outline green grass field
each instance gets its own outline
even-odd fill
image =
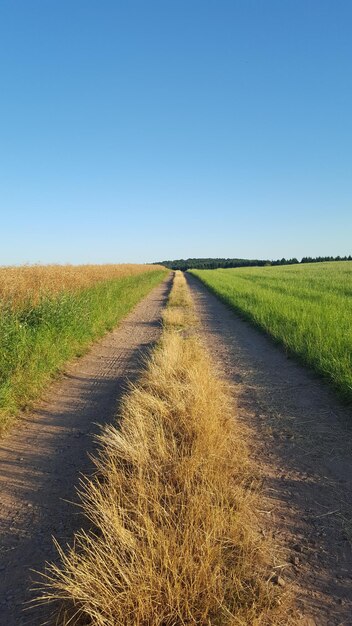
[[[5,301],[1,302],[0,329],[0,431],[9,422],[9,418],[21,409],[30,405],[32,401],[38,398],[51,377],[71,358],[83,354],[92,341],[100,337],[106,332],[114,328],[123,317],[155,286],[164,278],[167,272],[161,268],[139,274],[97,282],[89,287],[64,291],[42,297],[34,305],[30,298],[19,306],[13,307]]]
[[[195,270],[191,272],[224,301],[237,311],[264,330],[284,346],[291,353],[295,354],[305,363],[327,378],[346,399],[352,401],[352,262],[319,263],[277,267],[249,268],[206,270]]]

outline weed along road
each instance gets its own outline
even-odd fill
[[[23,611],[24,603],[31,599],[30,587],[33,576],[31,570],[43,571],[45,562],[57,559],[52,540],[53,534],[62,545],[71,540],[75,529],[82,526],[80,512],[70,503],[76,500],[76,490],[81,472],[90,473],[91,465],[87,453],[94,449],[93,436],[99,429],[98,425],[110,421],[115,413],[117,403],[126,387],[127,380],[134,380],[141,370],[145,354],[159,337],[161,328],[161,314],[169,292],[172,278],[168,278],[148,295],[116,329],[94,345],[88,353],[68,368],[63,378],[51,385],[47,398],[40,402],[36,410],[22,416],[0,443],[0,623],[7,626],[38,625],[47,618],[45,606]]]
[[[297,623],[321,626],[352,626],[352,565],[351,532],[352,484],[352,433],[351,410],[339,402],[336,395],[314,373],[288,358],[283,348],[278,347],[272,340],[243,320],[217,298],[194,276],[186,274],[201,322],[201,333],[211,353],[226,377],[233,383],[242,420],[249,425],[252,435],[251,452],[264,481],[264,489],[267,500],[262,519],[263,533],[273,533],[275,541],[282,550],[282,558],[276,565],[282,583],[294,591]]]
[[[289,626],[281,589],[268,582],[267,541],[258,531],[255,510],[258,500],[254,489],[244,427],[238,423],[231,386],[221,378],[198,334],[198,324],[184,276],[177,271],[163,319],[163,330],[160,341],[137,384],[126,395],[114,422],[103,429],[97,461],[98,475],[83,480],[81,487],[82,509],[93,523],[92,532],[77,533],[71,550],[63,549],[60,566],[48,569],[51,584],[44,593],[45,599],[57,602],[56,624],[91,624],[95,626],[179,626],[189,624],[204,626]]]

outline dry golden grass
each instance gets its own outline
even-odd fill
[[[52,566],[47,575],[42,601],[58,600],[60,608],[56,614],[56,625],[87,624],[98,626],[210,626],[259,626],[288,623],[273,586],[268,580],[267,547],[256,528],[255,510],[257,503],[243,429],[234,418],[233,398],[229,386],[216,375],[211,361],[195,332],[190,332],[190,324],[196,322],[182,274],[178,274],[165,316],[165,326],[161,342],[153,355],[140,383],[130,391],[123,402],[120,425],[105,428],[100,438],[101,451],[96,461],[97,475],[93,480],[85,480],[81,491],[84,510],[95,531],[77,533],[73,547],[65,551],[60,548],[61,566]]]
[[[0,302],[16,307],[29,302],[35,305],[44,296],[50,296],[62,293],[64,291],[73,291],[92,286],[98,282],[135,275],[149,271],[154,271],[161,268],[161,266],[153,265],[123,264],[117,265],[83,265],[79,266],[69,265],[31,265],[0,267]]]

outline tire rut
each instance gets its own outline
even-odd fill
[[[284,350],[265,335],[243,320],[206,289],[200,281],[191,275],[186,275],[201,323],[201,334],[224,375],[233,383],[238,401],[239,415],[250,427],[252,435],[251,452],[264,480],[264,490],[267,506],[262,520],[263,532],[271,532],[282,553],[279,573],[296,596],[295,615],[299,624],[322,626],[352,626],[352,431],[351,412],[315,374],[288,357]]]
[[[128,381],[134,381],[142,369],[145,356],[158,339],[161,331],[161,312],[166,302],[172,280],[170,276],[142,301],[115,330],[93,345],[87,354],[70,365],[60,380],[51,384],[45,398],[29,414],[23,414],[7,436],[0,443],[0,624],[10,626],[39,625],[47,619],[49,610],[45,607],[28,608],[28,602],[32,597],[33,570],[44,571],[45,561],[55,561],[57,554],[52,542],[52,535],[63,545],[72,540],[73,533],[85,523],[79,509],[71,504],[77,501],[76,490],[80,475],[92,472],[92,464],[88,456],[94,449],[94,437],[101,425],[114,419],[118,402],[126,389]]]

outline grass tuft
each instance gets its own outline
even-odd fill
[[[257,530],[255,511],[257,502],[243,428],[235,419],[231,389],[215,372],[213,364],[195,332],[190,332],[190,323],[195,324],[194,313],[183,276],[178,273],[164,320],[164,330],[160,344],[155,351],[139,384],[126,395],[120,413],[120,424],[104,428],[100,437],[101,449],[95,461],[98,474],[92,479],[85,479],[81,490],[82,506],[92,525],[92,531],[77,533],[72,548],[60,549],[61,565],[52,565],[47,574],[41,602],[59,600],[54,622],[61,626],[72,624],[103,626],[177,626],[183,625],[258,626],[289,623],[273,587],[268,580],[267,547]]]

